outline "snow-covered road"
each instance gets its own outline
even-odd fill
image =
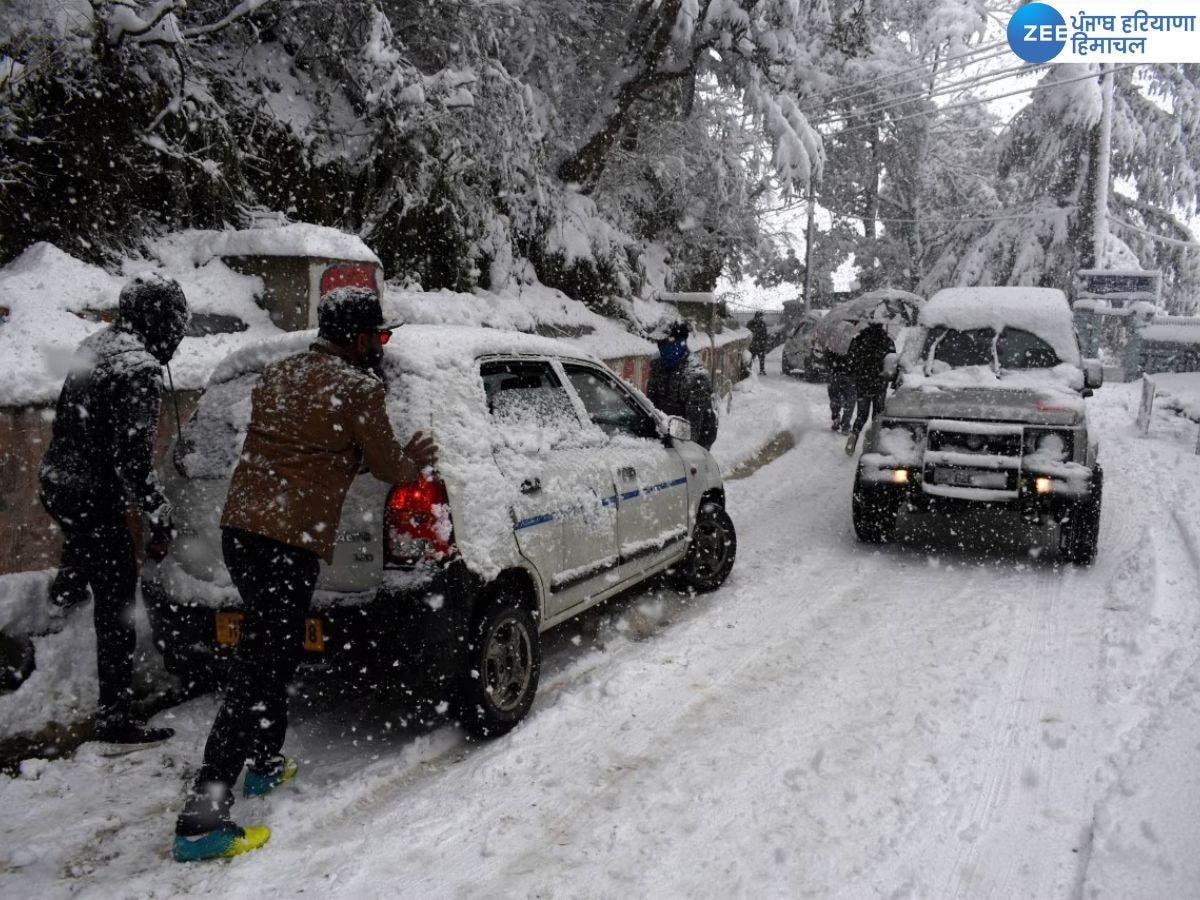
[[[237,804],[239,819],[270,823],[275,834],[265,850],[227,863],[183,867],[167,861],[173,818],[216,704],[208,696],[165,714],[180,736],[161,749],[105,760],[86,745],[69,761],[26,761],[20,778],[0,781],[0,896],[293,896],[301,892],[337,897],[1200,897],[1200,518],[1200,458],[1191,453],[1196,426],[1159,416],[1150,439],[1135,436],[1136,385],[1113,385],[1091,401],[1107,476],[1099,559],[1090,570],[1059,566],[1051,554],[1031,552],[1028,533],[1010,521],[904,526],[900,544],[879,550],[857,545],[850,526],[849,495],[854,463],[842,453],[841,438],[815,426],[798,429],[796,448],[728,489],[740,558],[725,589],[690,601],[661,588],[620,600],[550,635],[538,701],[524,726],[497,742],[469,746],[455,729],[413,730],[378,699],[318,700],[297,716],[287,749],[302,758],[301,778],[269,798]],[[823,388],[767,376],[756,399],[784,421],[825,423]]]

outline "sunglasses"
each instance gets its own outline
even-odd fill
[[[391,335],[391,330],[381,330],[377,332],[379,338],[380,344],[386,344],[389,342]]]

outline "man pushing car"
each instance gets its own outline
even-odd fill
[[[244,796],[264,795],[296,774],[296,762],[280,754],[287,726],[287,688],[301,657],[303,627],[317,580],[321,559],[331,563],[343,500],[363,461],[374,476],[388,483],[412,482],[438,458],[434,441],[418,431],[404,447],[397,441],[386,414],[381,355],[393,327],[385,324],[377,292],[363,287],[338,287],[321,296],[318,306],[318,340],[307,350],[266,367],[254,391],[250,426],[231,482],[221,522],[224,562],[242,599],[241,637],[227,691],[206,743],[203,762],[177,821],[173,856],[181,862],[234,856],[265,844],[270,833],[266,826],[239,827],[232,820],[233,786],[245,765]]]

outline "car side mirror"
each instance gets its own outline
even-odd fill
[[[898,371],[899,357],[897,353],[892,352],[887,354],[884,358],[883,365],[883,372],[889,380],[894,379]]]
[[[673,440],[688,441],[692,441],[692,431],[690,423],[685,419],[675,416],[668,416],[665,423],[664,436]]]
[[[1084,383],[1086,389],[1093,390],[1102,387],[1104,380],[1102,362],[1098,359],[1086,359],[1083,364],[1084,370]]]

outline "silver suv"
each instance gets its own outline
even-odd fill
[[[855,477],[852,506],[855,530],[860,541],[876,543],[891,539],[901,509],[954,513],[966,506],[1015,508],[1032,520],[1056,526],[1062,557],[1085,565],[1096,555],[1101,508],[1103,472],[1097,460],[1098,444],[1090,437],[1084,399],[1103,383],[1100,362],[1081,359],[1070,308],[1062,292],[1042,287],[946,288],[927,302],[898,362],[897,386],[869,431]]]
[[[464,327],[405,326],[385,348],[389,414],[403,439],[418,429],[433,433],[441,455],[436,478],[393,487],[362,474],[352,486],[345,505],[333,564],[323,568],[302,640],[307,664],[345,668],[444,699],[468,729],[480,735],[499,735],[514,726],[531,708],[540,673],[539,634],[599,602],[667,570],[687,589],[706,592],[721,585],[732,568],[737,544],[717,464],[705,449],[692,442],[686,421],[662,415],[598,360],[558,341],[508,332]],[[234,353],[219,366],[187,425],[168,490],[182,531],[164,562],[143,569],[143,589],[154,632],[168,668],[184,678],[216,673],[238,640],[239,600],[221,559],[218,519],[249,420],[251,393],[264,365],[305,348],[315,337],[304,332]]]

